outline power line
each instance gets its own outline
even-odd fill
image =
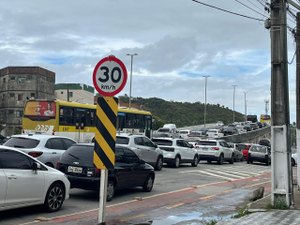
[[[237,13],[231,11],[215,6],[205,3],[201,2],[197,0],[191,0],[199,4],[201,4],[205,6],[219,10],[225,12],[235,15],[250,19],[259,21],[263,22],[265,20],[261,19],[252,17]]]
[[[263,17],[267,17],[265,15],[250,7],[244,3],[243,3],[238,0],[233,0],[239,3],[245,7],[263,16]]]
[[[262,0],[255,0],[263,6],[267,5],[266,4],[266,2],[262,2]]]
[[[250,0],[245,0],[247,1],[256,8],[260,10],[262,9],[259,7]],[[267,6],[264,6],[264,10],[265,8]],[[261,10],[264,12],[266,11]]]

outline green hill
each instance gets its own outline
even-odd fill
[[[204,112],[204,103],[196,102],[195,103],[183,102],[168,101],[158,98],[150,98],[146,99],[139,97],[132,99],[132,106],[141,109],[151,111],[155,119],[153,124],[153,128],[156,129],[164,124],[169,123],[174,123],[178,127],[190,126],[204,124],[204,117],[203,119]],[[222,121],[226,124],[233,122],[233,111],[227,107],[219,105],[207,104],[207,110],[206,123],[214,123],[218,121]],[[128,105],[129,100],[128,96],[119,96],[119,103],[122,105]],[[244,115],[236,111],[235,116],[235,121],[244,121]]]

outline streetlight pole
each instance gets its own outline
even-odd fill
[[[206,117],[207,103],[207,78],[211,76],[208,75],[203,75],[205,76],[201,76],[205,78],[205,98],[204,113],[204,129],[206,126]]]
[[[237,85],[232,85],[233,87],[233,122],[235,122],[235,90]]]
[[[132,70],[133,60],[133,56],[137,56],[139,54],[135,53],[131,54],[127,53],[126,55],[131,57],[131,61],[130,72],[130,85],[129,100],[129,108],[131,108],[131,100],[132,86]]]
[[[247,95],[248,91],[244,91],[244,108],[245,112],[244,110],[245,114],[245,121],[247,121]]]

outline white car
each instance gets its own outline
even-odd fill
[[[211,161],[216,161],[221,165],[225,161],[227,161],[232,164],[234,163],[234,150],[230,147],[226,141],[222,140],[201,140],[196,143],[195,148],[197,151],[200,158],[200,160],[207,160],[208,163],[211,163]]]
[[[29,206],[43,204],[47,211],[53,212],[57,211],[62,207],[64,200],[69,199],[70,184],[67,178],[63,173],[44,164],[23,152],[11,147],[4,146],[0,146],[0,211]]]
[[[177,138],[171,139],[173,138],[152,138],[153,142],[157,144],[159,148],[163,150],[164,162],[177,168],[179,167],[181,163],[191,163],[192,167],[197,167],[199,160],[199,158],[197,152],[190,143],[182,139]]]
[[[206,134],[208,138],[217,138],[222,137],[225,135],[218,129],[208,129],[207,133]]]
[[[138,156],[141,159],[155,168],[155,170],[161,170],[163,165],[163,153],[161,149],[147,137],[143,135],[127,134],[123,134],[121,135],[117,135],[116,140],[116,144],[118,144],[122,146],[127,146],[131,148]]]
[[[72,145],[77,142],[67,137],[56,136],[52,135],[34,134],[23,134],[21,135],[13,135],[2,145],[16,148],[28,154],[49,166],[54,168],[59,160],[61,156],[64,152],[66,150]]]
[[[188,138],[189,133],[190,135],[191,130],[179,130],[179,134],[181,138],[185,139]]]

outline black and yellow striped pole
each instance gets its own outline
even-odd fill
[[[108,175],[108,170],[114,168],[115,162],[115,152],[116,130],[116,124],[118,109],[118,99],[114,97],[100,97],[97,99],[96,114],[96,129],[95,138],[94,161],[94,165],[99,169],[101,169],[100,186],[99,217],[99,221],[98,225],[105,225],[105,212],[107,191]]]
[[[95,67],[93,74],[93,82],[95,88],[102,97],[97,98],[96,119],[95,146],[94,151],[94,157],[93,161],[96,168],[101,169],[100,186],[99,195],[100,193],[99,210],[98,225],[105,225],[105,214],[108,178],[108,169],[114,169],[115,161],[115,152],[116,130],[116,125],[118,109],[118,99],[114,97],[117,94],[124,88],[127,80],[127,71],[123,62],[119,59],[112,55],[111,55],[100,60]]]
[[[116,124],[118,108],[118,99],[114,97],[99,97],[97,101],[96,114],[96,126],[95,141],[94,162],[95,166],[99,169],[113,169],[115,164],[115,152],[116,130]]]

